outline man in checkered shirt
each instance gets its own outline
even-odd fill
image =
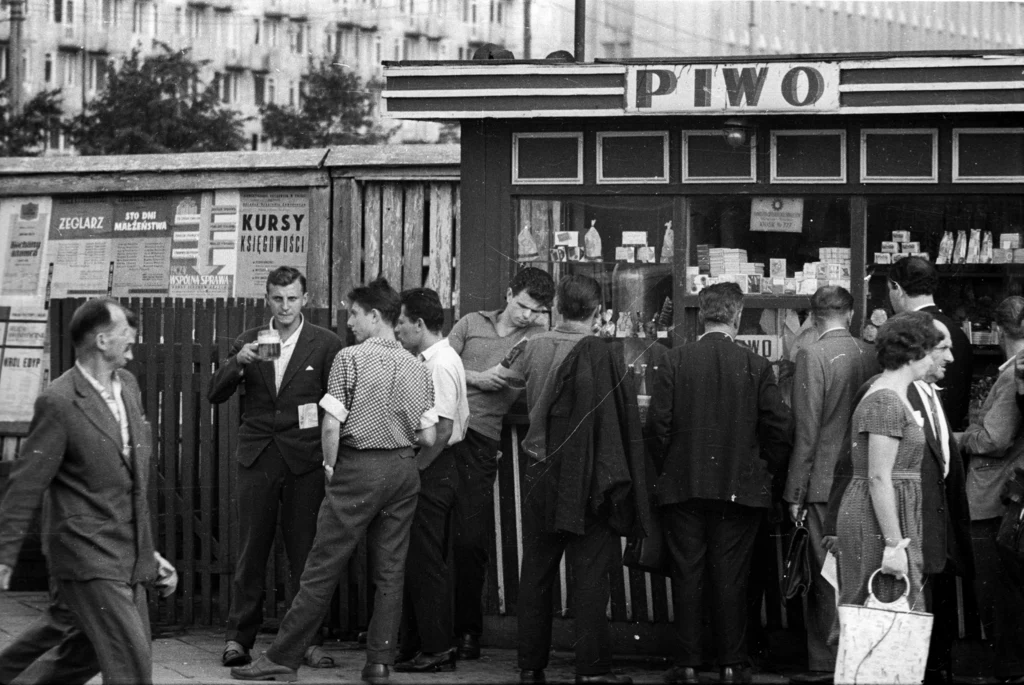
[[[367,640],[367,662],[361,677],[371,683],[387,683],[393,662],[400,618],[406,554],[420,485],[416,456],[416,447],[432,445],[436,437],[433,387],[429,371],[395,340],[394,327],[400,312],[399,296],[382,277],[349,293],[348,325],[360,345],[342,349],[335,358],[328,383],[328,394],[319,402],[326,412],[322,430],[325,472],[328,479],[327,492],[320,509],[316,536],[303,572],[299,589],[270,649],[250,665],[231,669],[233,678],[245,680],[295,680],[304,654],[326,613],[337,582],[359,540],[366,534],[376,594]]]

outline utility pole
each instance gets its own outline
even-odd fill
[[[531,59],[532,28],[531,24],[532,10],[532,0],[523,0],[524,25],[523,30],[523,48],[524,52],[523,59]]]
[[[575,0],[574,43],[574,54],[576,62],[586,62],[585,52],[586,40],[586,0]]]
[[[10,41],[8,53],[7,77],[9,109],[12,114],[19,113],[22,105],[24,76],[22,66],[24,10],[24,0],[4,0],[10,11]]]

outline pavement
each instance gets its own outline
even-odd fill
[[[197,626],[163,637],[158,637],[153,641],[154,684],[161,685],[237,683],[219,661],[224,642],[221,628]],[[514,650],[485,647],[479,660],[458,662],[456,670],[425,674],[392,673],[391,681],[394,685],[494,683],[518,683],[518,669]],[[335,660],[337,667],[330,669],[299,668],[299,683],[361,684],[360,671],[365,662],[365,650],[358,643],[327,640],[324,648]],[[36,620],[47,604],[46,592],[0,592],[0,650]],[[631,676],[638,685],[663,683],[663,674],[670,666],[668,659],[653,657],[625,657],[614,661],[614,672]],[[573,656],[571,652],[555,651],[546,674],[549,683],[574,683]],[[757,673],[754,680],[758,683],[785,683],[788,679],[779,673]],[[269,647],[274,636],[261,634],[253,654],[258,654]],[[703,683],[719,682],[717,672],[701,673]],[[98,676],[89,681],[90,685],[102,683]]]

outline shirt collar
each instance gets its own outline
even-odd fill
[[[499,318],[504,309],[489,311],[480,311],[479,314],[490,321],[493,325],[497,325]]]
[[[835,331],[844,331],[848,330],[842,326],[837,326],[827,330],[819,335],[817,339],[820,341],[822,339],[827,335]]]
[[[1011,356],[1002,364],[1000,365],[998,369],[1000,373],[1002,372],[1015,361],[1015,357]]]
[[[395,348],[405,350],[397,340],[386,340],[386,339],[374,336],[366,339],[362,344],[372,344],[391,349]]]
[[[917,380],[919,381],[915,381],[915,385],[927,395],[931,397],[937,394],[937,388],[932,384],[922,380]]]
[[[293,335],[288,338],[288,341],[282,341],[282,345],[294,345],[303,330],[304,324],[304,315],[300,314],[300,323],[294,332]],[[269,330],[277,330],[275,327],[273,318],[270,319]]]
[[[101,394],[101,396],[106,394],[106,390],[100,382],[95,378],[91,374],[81,362],[76,360],[75,365],[78,369],[85,377],[90,384]],[[120,387],[120,380],[115,371],[112,375],[112,386],[116,394]]]
[[[935,306],[934,303],[926,303],[928,304],[923,304],[916,307],[911,311],[920,311],[926,308],[930,307]]]
[[[420,357],[425,361],[428,361],[445,347],[450,347],[450,344],[447,338],[443,338],[420,353]]]
[[[734,337],[730,335],[721,331],[711,331],[700,335],[696,340],[700,340],[707,336],[712,335],[721,335],[725,337],[731,341],[734,341]]]

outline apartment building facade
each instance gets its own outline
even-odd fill
[[[265,103],[299,104],[301,79],[310,58],[331,57],[340,68],[353,70],[368,84],[381,77],[382,60],[465,60],[486,42],[506,46],[519,58],[542,58],[556,50],[573,50],[574,0],[22,0],[26,19],[23,26],[23,92],[27,98],[43,89],[62,88],[66,112],[75,114],[104,87],[106,66],[137,48],[146,55],[163,43],[175,50],[190,49],[194,57],[208,62],[204,76],[216,84],[223,102],[247,118],[246,133],[252,149],[265,149],[258,112]],[[660,56],[1024,48],[1024,2],[826,2],[810,0],[587,0],[587,59]],[[437,138],[439,126],[433,122],[385,122],[397,141],[428,141]],[[8,76],[10,22],[0,20],[0,79]],[[53,153],[67,149],[56,135],[50,143]]]

